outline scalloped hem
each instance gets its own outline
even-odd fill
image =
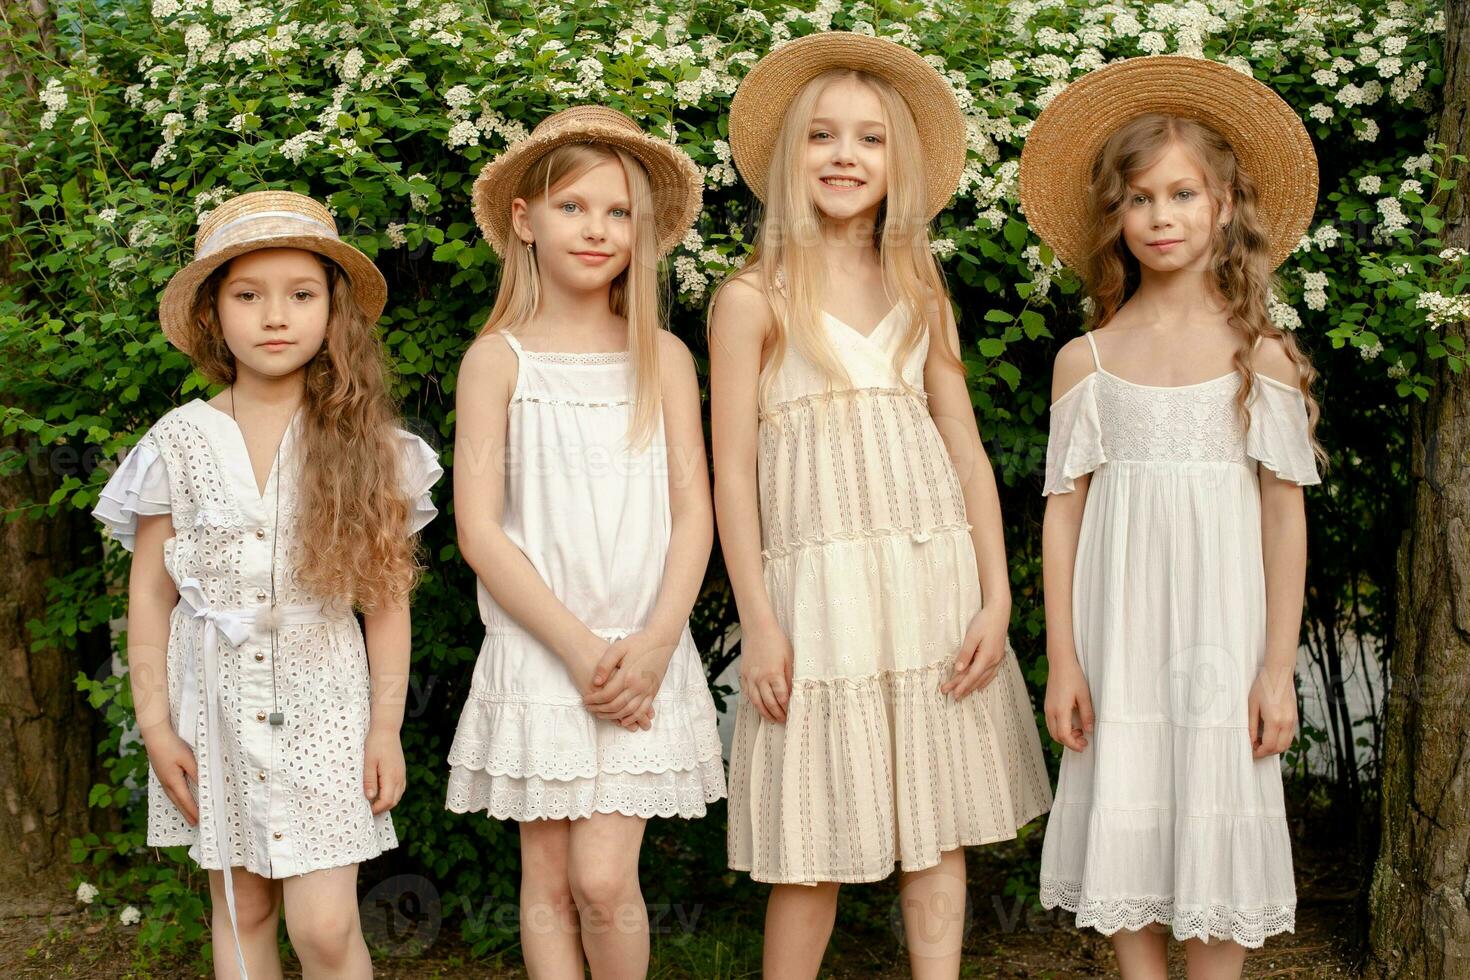
[[[696,768],[652,773],[604,773],[594,777],[555,781],[533,777],[514,777],[456,765],[451,768],[445,808],[456,813],[484,812],[491,819],[525,821],[544,819],[584,819],[596,813],[616,813],[643,818],[663,817],[700,818],[707,814],[707,805],[726,796],[725,769],[719,753],[700,761]]]
[[[1268,905],[1258,909],[1243,910],[1219,906],[1176,910],[1172,897],[1153,896],[1107,900],[1081,900],[1081,884],[1042,878],[1040,885],[1040,903],[1047,909],[1058,907],[1075,914],[1077,928],[1091,928],[1108,937],[1120,930],[1138,930],[1152,924],[1170,925],[1174,939],[1182,942],[1191,939],[1232,941],[1246,948],[1260,948],[1267,938],[1280,932],[1295,932],[1295,905]]]

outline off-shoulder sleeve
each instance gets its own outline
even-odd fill
[[[1282,479],[1302,485],[1313,485],[1321,482],[1308,433],[1308,418],[1305,399],[1299,390],[1258,373],[1250,405],[1250,423],[1245,446],[1247,455],[1273,471]]]
[[[1075,489],[1075,478],[1089,473],[1107,461],[1103,447],[1095,393],[1095,374],[1089,374],[1058,399],[1051,407],[1043,495],[1068,493]]]
[[[444,473],[434,449],[419,437],[400,428],[399,432],[404,492],[410,502],[409,533],[416,533],[433,520],[438,513],[431,496],[431,489]]]
[[[93,516],[105,525],[121,546],[130,552],[135,551],[138,517],[171,513],[168,467],[151,438],[146,434],[131,450],[101,492],[99,500],[92,512]]]

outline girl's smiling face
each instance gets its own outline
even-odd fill
[[[818,210],[829,219],[845,220],[864,215],[875,216],[887,193],[887,128],[878,94],[856,78],[844,78],[828,84],[816,101],[807,134],[806,168],[811,197]]]
[[[515,233],[523,243],[534,243],[536,266],[542,278],[579,292],[604,288],[629,267],[635,231],[628,181],[622,165],[616,158],[602,161],[532,203],[517,197],[512,203],[512,221]]]
[[[1217,216],[1202,169],[1186,148],[1176,142],[1170,144],[1154,164],[1129,180],[1122,208],[1122,233],[1129,250],[1145,268],[1156,272],[1203,271],[1208,268],[1217,230],[1229,222],[1230,206],[1227,200]]]
[[[321,348],[326,335],[331,306],[327,269],[313,252],[292,248],[269,248],[249,252],[232,259],[216,293],[216,310],[226,344],[240,367],[272,379],[290,374],[308,363]]]

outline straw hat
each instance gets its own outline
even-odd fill
[[[1309,226],[1316,207],[1319,174],[1313,144],[1299,116],[1274,91],[1251,76],[1218,62],[1183,56],[1148,56],[1128,59],[1094,70],[1063,88],[1036,119],[1024,142],[1019,175],[1019,190],[1027,222],[1066,264],[1077,269],[1083,259],[1088,193],[1094,164],[1104,144],[1121,126],[1140,115],[1158,112],[1190,118],[1210,126],[1229,142],[1241,168],[1258,186],[1257,212],[1269,238],[1273,268],[1290,255]]]
[[[944,208],[956,190],[965,162],[968,144],[966,123],[950,84],[918,53],[896,42],[852,32],[830,31],[805,36],[782,45],[759,60],[740,83],[729,111],[729,139],[734,161],[747,185],[758,198],[765,201],[772,155],[788,107],[803,86],[817,76],[834,69],[855,69],[881,78],[895,87],[905,100],[916,122],[927,189],[927,218],[931,218]]]
[[[645,134],[638,124],[621,111],[600,105],[583,105],[562,110],[542,120],[525,139],[518,141],[483,167],[473,187],[473,211],[482,233],[495,251],[503,256],[514,237],[510,213],[517,186],[527,170],[547,152],[564,145],[578,143],[606,144],[629,152],[643,164],[650,178],[659,256],[669,253],[683,238],[695,220],[701,207],[703,183],[699,169],[681,149]]]
[[[195,258],[169,280],[160,300],[160,321],[167,340],[186,354],[190,353],[187,343],[192,330],[191,311],[198,289],[216,269],[240,254],[266,248],[297,248],[311,251],[331,259],[344,269],[360,306],[371,322],[377,321],[386,304],[387,288],[383,275],[368,257],[339,238],[334,219],[324,206],[309,197],[289,191],[259,191],[242,194],[219,205],[202,223],[195,237]]]

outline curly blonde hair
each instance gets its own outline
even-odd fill
[[[408,597],[422,577],[418,539],[407,532],[412,504],[403,491],[398,423],[400,416],[389,389],[389,364],[378,334],[358,304],[345,272],[327,257],[316,255],[326,271],[331,307],[323,346],[306,366],[299,448],[300,470],[298,550],[292,572],[299,586],[317,596],[354,603],[366,613]],[[237,373],[236,358],[225,342],[215,302],[231,263],[225,263],[200,286],[191,310],[189,349],[198,372],[215,384],[234,384]]]
[[[1208,283],[1228,307],[1229,321],[1240,336],[1233,363],[1243,382],[1237,396],[1237,410],[1244,426],[1250,425],[1247,407],[1257,381],[1250,356],[1259,337],[1279,339],[1298,372],[1298,386],[1307,404],[1311,446],[1320,464],[1326,466],[1327,456],[1314,434],[1321,411],[1310,389],[1318,373],[1290,333],[1273,325],[1268,315],[1269,299],[1276,284],[1269,251],[1269,241],[1257,214],[1258,191],[1250,175],[1240,169],[1232,147],[1219,133],[1199,121],[1160,113],[1150,113],[1131,120],[1110,137],[1095,162],[1089,192],[1089,240],[1080,272],[1093,303],[1087,326],[1090,330],[1107,324],[1140,285],[1140,265],[1122,237],[1123,213],[1129,196],[1128,181],[1149,168],[1173,145],[1183,146],[1200,166],[1213,207],[1212,218],[1217,218],[1226,199],[1232,203],[1232,218],[1213,238]]]

